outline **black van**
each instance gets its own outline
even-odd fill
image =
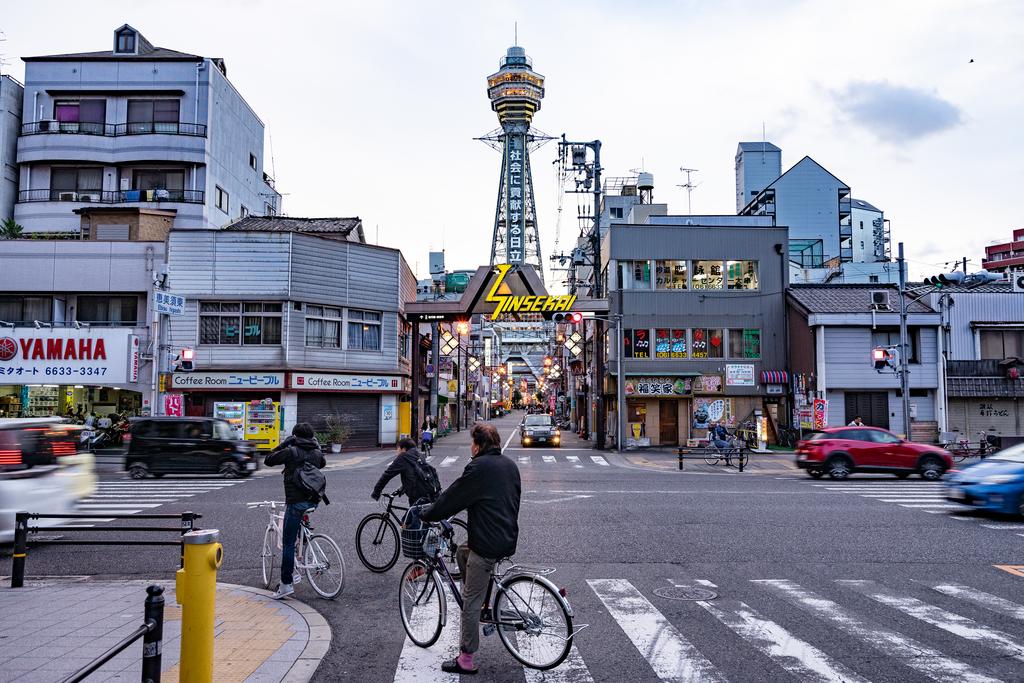
[[[149,474],[160,477],[166,474],[220,474],[227,478],[246,477],[258,469],[255,445],[236,439],[235,431],[227,421],[209,417],[151,417],[132,419],[129,433],[126,437],[128,444],[125,460],[125,468],[133,479],[143,479]]]

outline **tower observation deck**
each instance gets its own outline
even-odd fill
[[[542,262],[531,168],[529,155],[531,143],[548,138],[542,134],[538,136],[531,133],[531,125],[534,114],[540,109],[544,93],[544,77],[533,70],[531,61],[522,47],[512,46],[500,62],[498,71],[488,77],[488,94],[492,108],[496,112],[501,128],[482,139],[503,153],[490,258],[491,263],[530,264],[543,276]]]

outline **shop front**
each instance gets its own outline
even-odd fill
[[[145,409],[142,392],[147,388],[146,373],[141,372],[140,337],[130,328],[77,329],[79,328],[0,328],[0,418],[59,416],[83,416],[93,413],[99,416],[117,414],[138,415]]]
[[[673,446],[685,442],[689,434],[689,416],[693,395],[694,377],[682,375],[638,376],[626,378],[624,390],[626,402],[626,446]]]
[[[344,445],[348,448],[374,448],[380,445],[397,443],[399,433],[399,399],[411,391],[411,378],[394,375],[365,375],[324,373],[290,372],[288,376],[288,387],[296,396],[296,419],[300,422],[309,422],[317,432],[327,433],[333,416],[337,416],[350,433]]]
[[[172,416],[198,416],[217,417],[228,420],[235,430],[238,438],[255,442],[259,450],[268,450],[278,445],[285,430],[287,396],[285,392],[285,374],[280,372],[211,371],[211,372],[177,372],[162,381],[160,414]]]

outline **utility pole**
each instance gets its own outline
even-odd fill
[[[905,437],[909,442],[911,438],[910,417],[909,377],[908,338],[908,306],[906,294],[906,265],[904,255],[904,245],[901,241],[898,246],[900,313],[900,326],[899,330],[900,338],[899,374],[902,399],[902,407]]]
[[[440,329],[439,322],[431,322],[431,361],[433,368],[433,375],[430,379],[430,394],[429,415],[440,424],[438,410],[439,371],[440,341],[439,337]],[[418,328],[413,342],[418,344],[419,339]],[[419,425],[413,425],[413,429],[419,429]]]

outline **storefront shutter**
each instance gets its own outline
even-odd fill
[[[348,417],[352,432],[346,447],[367,447],[372,448],[378,446],[380,403],[378,395],[356,395],[334,394],[326,393],[300,393],[298,397],[297,410],[297,422],[310,422],[316,431],[321,431],[325,428],[324,417],[331,414],[337,414]]]

